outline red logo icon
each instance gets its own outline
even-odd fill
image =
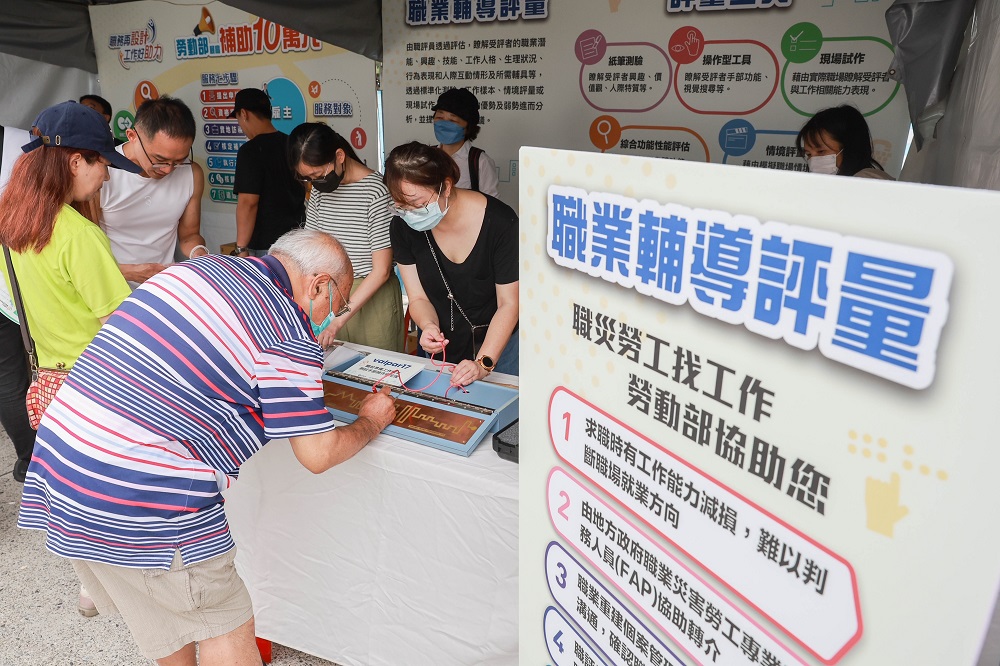
[[[352,130],[350,135],[351,139],[351,143],[355,148],[360,149],[364,148],[367,142],[367,137],[365,131],[359,127]]]

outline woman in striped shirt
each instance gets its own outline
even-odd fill
[[[361,162],[350,143],[324,123],[304,123],[293,130],[288,140],[289,163],[298,178],[311,186],[306,212],[306,228],[322,231],[335,237],[346,249],[354,267],[354,281],[349,300],[349,311],[335,319],[318,338],[321,345],[328,348],[336,339],[399,352],[403,350],[403,310],[400,284],[394,272],[389,229],[392,216],[388,209],[390,198],[381,176]]]

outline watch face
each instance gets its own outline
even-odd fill
[[[486,356],[482,356],[479,361],[481,365],[484,369],[491,370],[493,369],[495,364],[494,360],[490,357]]]

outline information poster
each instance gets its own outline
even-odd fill
[[[526,148],[521,150],[521,437],[520,611],[521,662],[564,666],[767,665],[976,664],[990,628],[1000,584],[1000,541],[994,528],[1000,497],[995,475],[1000,459],[989,415],[997,409],[1000,356],[992,343],[1000,318],[991,308],[996,262],[982,249],[1000,243],[1000,193],[584,152]]]
[[[179,98],[190,107],[198,124],[193,157],[202,167],[206,178],[201,230],[212,247],[235,240],[235,201],[233,189],[237,150],[247,140],[236,121],[229,118],[237,91],[246,87],[266,88],[272,101],[272,120],[276,128],[287,134],[302,122],[323,121],[349,140],[361,158],[370,165],[378,165],[375,65],[371,60],[221,3],[189,4],[150,0],[90,7],[102,94],[115,110],[111,128],[120,139],[132,125],[136,109],[147,99],[168,95]]]
[[[904,97],[888,73],[893,54],[884,20],[886,2],[842,0],[659,0],[636,2],[617,0],[387,0],[383,3],[384,41],[383,97],[387,148],[412,140],[434,143],[431,108],[441,92],[452,87],[469,87],[479,99],[484,128],[475,143],[495,159],[499,170],[501,199],[516,205],[519,146],[529,145],[803,171],[806,163],[795,150],[794,138],[805,121],[820,109],[847,103],[865,113],[873,134],[876,158],[893,176],[899,173],[909,124]]]

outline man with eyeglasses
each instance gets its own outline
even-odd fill
[[[218,254],[173,265],[140,286],[110,318],[74,366],[74,373],[42,420],[23,493],[18,525],[47,532],[46,547],[70,561],[102,614],[120,613],[143,654],[163,664],[195,664],[197,649],[201,665],[258,664],[251,598],[234,565],[235,547],[226,521],[223,493],[238,477],[241,465],[265,445],[289,447],[301,465],[316,475],[354,456],[397,416],[389,387],[368,395],[359,403],[358,418],[349,425],[338,425],[324,404],[322,377],[324,356],[315,336],[346,303],[354,272],[343,245],[324,232],[298,229],[278,238],[265,258],[242,259]]]
[[[204,176],[201,167],[192,161],[192,148],[196,130],[195,120],[189,108],[180,99],[164,96],[143,103],[137,111],[134,126],[126,131],[127,142],[117,149],[143,169],[139,175],[128,173],[126,179],[114,173],[100,191],[100,220],[111,242],[112,251],[126,279],[135,287],[173,262],[178,244],[182,256],[192,258],[209,253],[200,230],[200,203],[204,188]]]

